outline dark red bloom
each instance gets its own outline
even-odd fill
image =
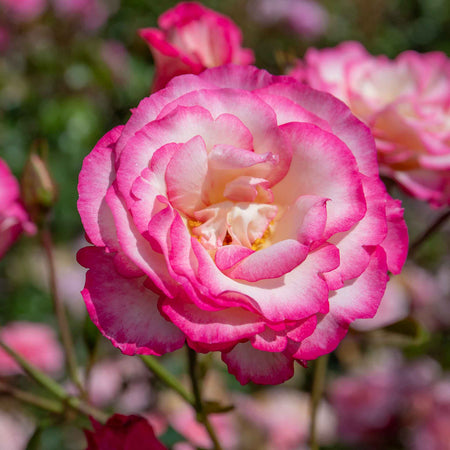
[[[87,450],[168,450],[156,437],[152,427],[145,418],[135,415],[128,416],[119,414],[114,414],[104,425],[98,422],[94,419],[90,418],[94,431],[85,430],[85,434],[87,439]]]

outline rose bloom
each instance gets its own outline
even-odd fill
[[[61,347],[52,329],[48,326],[40,323],[22,322],[12,322],[0,328],[0,339],[6,344],[31,363],[40,369],[48,373],[56,373],[62,370],[64,359]],[[22,369],[18,365],[4,350],[0,350],[0,375],[13,375],[22,373]]]
[[[90,316],[101,332],[126,354],[142,353],[159,355],[180,348],[185,341],[198,352],[222,351],[222,358],[241,383],[279,384],[293,375],[293,360],[312,360],[335,349],[354,319],[373,317],[386,287],[387,269],[398,274],[406,257],[407,235],[399,202],[391,200],[378,176],[375,147],[370,131],[339,100],[286,77],[274,76],[250,66],[227,65],[198,74],[176,77],[166,88],[141,101],[126,124],[107,133],[85,159],[79,180],[79,212],[89,240],[93,245],[78,252],[78,261],[89,269],[83,294]]]
[[[164,87],[174,76],[191,73],[197,74],[208,68],[230,63],[245,65],[254,63],[254,56],[252,50],[241,47],[242,37],[240,30],[232,20],[195,2],[183,2],[161,15],[158,20],[159,29],[153,28],[140,29],[139,35],[149,44],[156,66],[156,73],[152,88],[152,93]]]
[[[12,174],[4,161],[0,159],[0,258],[5,254],[8,249],[24,230],[29,233],[35,233],[35,226],[29,221],[28,215],[23,206],[20,199],[20,190],[18,182]]]
[[[134,449],[149,450],[165,450],[166,448],[156,437],[152,428],[148,421],[144,418],[136,415],[127,416],[118,414],[115,414],[109,418],[104,426],[91,417],[90,419],[95,431],[84,430],[88,444],[86,450],[130,450]]]
[[[384,56],[373,57],[358,42],[345,42],[334,48],[319,50],[311,48],[306,53],[303,61],[289,74],[299,80],[306,82],[315,88],[329,92],[341,99],[349,106],[353,113],[370,127],[376,139],[381,173],[394,179],[411,195],[438,207],[450,204],[450,59],[442,52],[433,52],[422,54],[412,51],[403,52],[393,61]]]

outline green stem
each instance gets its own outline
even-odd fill
[[[56,271],[53,250],[53,246],[51,234],[48,225],[44,225],[40,232],[41,241],[47,257],[48,264],[50,289],[59,330],[66,358],[66,362],[69,375],[71,379],[83,396],[87,396],[78,374],[77,364],[73,342],[65,309],[59,295],[57,286]]]
[[[140,358],[153,374],[163,383],[168,387],[172,389],[176,392],[187,402],[191,405],[195,407],[195,402],[194,398],[181,384],[168,370],[158,362],[156,358],[150,355],[140,355]]]
[[[314,368],[313,383],[312,387],[311,400],[311,410],[310,433],[310,446],[311,450],[319,450],[319,445],[317,441],[317,413],[319,404],[321,400],[323,391],[326,374],[328,358],[329,355],[323,355],[316,360]]]
[[[0,340],[0,347],[12,357],[17,363],[31,378],[58,398],[64,404],[88,416],[92,416],[97,420],[103,423],[108,419],[108,415],[88,404],[78,398],[69,395],[59,384],[26,360],[6,344]]]
[[[199,383],[197,359],[197,353],[189,347],[187,346],[188,351],[188,355],[189,375],[190,375],[195,402],[194,403],[194,407],[197,413],[197,420],[204,425],[212,441],[215,450],[223,450],[220,444],[215,431],[209,419],[204,407],[201,395],[201,391]]]
[[[32,393],[21,390],[0,381],[0,392],[5,393],[11,396],[16,399],[28,404],[35,406],[44,410],[57,414],[62,414],[64,411],[64,406],[60,402],[51,400],[43,397],[38,396]]]
[[[436,231],[441,227],[450,216],[450,209],[443,214],[438,217],[419,237],[410,245],[408,257],[412,257],[423,243]]]

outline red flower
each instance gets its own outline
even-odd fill
[[[145,418],[135,415],[126,416],[119,414],[115,414],[109,418],[104,426],[91,417],[90,419],[95,431],[84,430],[88,444],[86,450],[166,450],[166,447],[157,439],[151,426]]]

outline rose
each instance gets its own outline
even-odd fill
[[[397,181],[408,193],[437,207],[450,204],[450,123],[448,119],[450,112],[450,62],[447,56],[439,51],[422,54],[412,51],[403,52],[393,61],[383,56],[373,57],[357,42],[345,42],[335,48],[322,50],[310,49],[306,52],[304,60],[289,75],[306,82],[314,88],[330,92],[348,104],[353,113],[370,127],[376,139],[381,172]]]
[[[84,430],[88,444],[87,450],[131,450],[135,449],[150,450],[165,450],[166,448],[156,437],[151,426],[145,418],[135,415],[126,416],[119,414],[115,414],[109,418],[104,426],[91,417],[90,419],[95,431]]]
[[[253,51],[241,47],[242,37],[240,30],[228,17],[211,10],[196,2],[182,2],[159,17],[158,24],[160,29],[150,28],[141,29],[139,33],[149,46],[156,64],[156,73],[152,88],[152,93],[164,87],[174,76],[191,73],[197,74],[208,68],[230,63],[246,65],[254,62]]]
[[[29,220],[28,215],[24,208],[20,199],[20,191],[19,184],[10,171],[6,163],[0,159],[0,258],[5,254],[8,249],[24,230],[31,234],[35,232],[35,227]]]
[[[309,360],[334,350],[354,319],[374,316],[385,288],[388,269],[398,274],[406,257],[407,235],[399,203],[388,196],[378,176],[375,147],[370,131],[338,100],[287,77],[276,77],[250,66],[227,65],[198,74],[176,77],[166,88],[141,101],[124,127],[117,127],[104,136],[85,159],[79,180],[79,212],[88,237],[93,246],[82,249],[78,255],[79,262],[89,269],[83,294],[90,316],[101,332],[126,354],[142,353],[163,354],[181,347],[186,339],[190,347],[201,352],[220,351],[230,370],[240,382],[279,383],[293,376],[293,360]]]
[[[0,338],[6,344],[35,366],[48,373],[56,373],[62,370],[64,359],[61,347],[52,329],[48,326],[40,323],[24,322],[11,322],[0,329]],[[0,375],[7,376],[22,373],[22,369],[18,365],[4,350],[0,350]]]

